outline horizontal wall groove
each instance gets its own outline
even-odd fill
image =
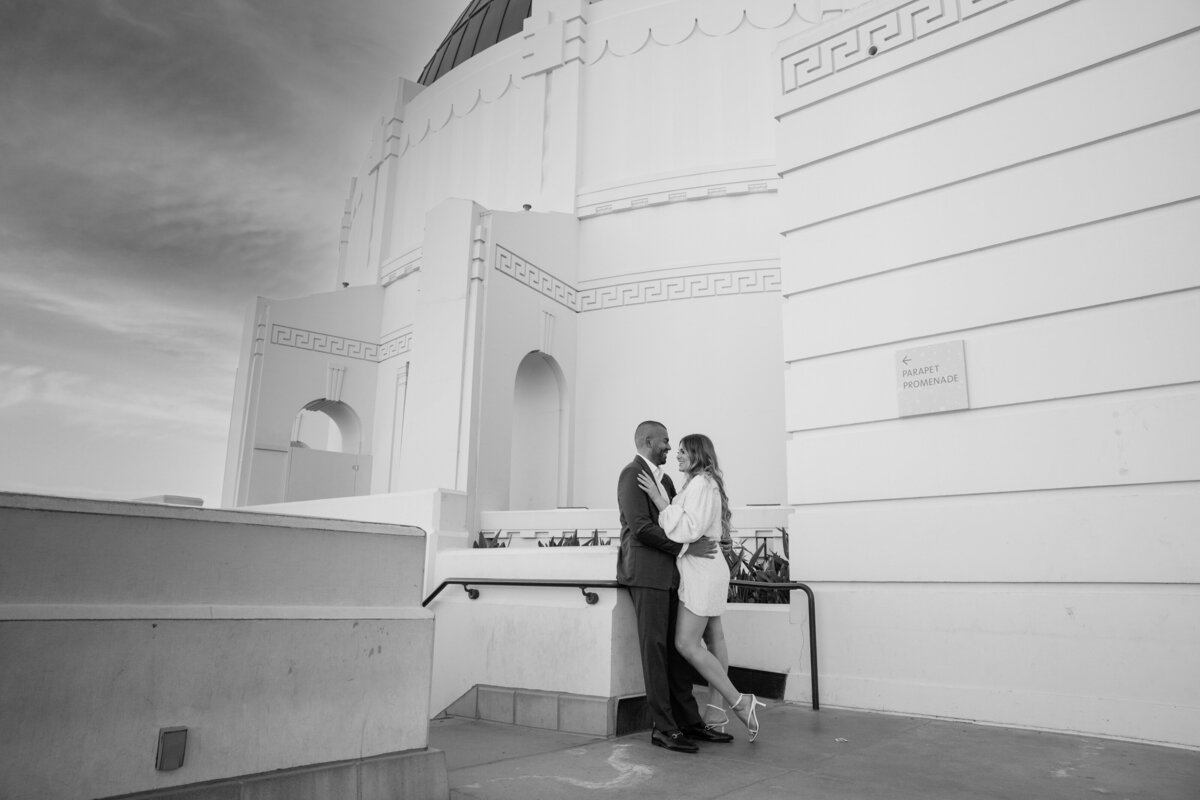
[[[1078,68],[965,107],[950,113],[928,119],[916,124],[890,132],[858,144],[794,166],[787,167],[778,173],[781,178],[814,165],[856,152],[886,140],[934,126],[940,123],[987,107],[1086,73],[1094,69],[1123,60],[1171,42],[1200,32],[1200,27],[1194,27],[1179,33],[1159,39],[1121,54],[1087,64]],[[805,107],[809,108],[839,96],[843,91],[828,96]],[[777,122],[802,109],[798,109],[776,117]],[[901,70],[881,76],[877,80],[900,74]],[[913,63],[903,69],[918,65]]]
[[[1007,319],[1002,321],[985,323],[971,327],[940,330],[895,340],[891,340],[785,360],[785,365],[799,364],[851,353],[883,348],[891,348],[922,341],[926,339],[953,336],[964,333],[999,329],[1032,321],[1060,317],[1102,308],[1114,307],[1138,302],[1191,293],[1200,290],[1200,274],[1196,285],[1169,290],[1138,295],[1097,303]]]
[[[1018,244],[1131,217],[1200,200],[1199,194],[1103,217],[986,245],[892,267],[871,273],[829,282],[782,294],[785,300],[794,297],[846,284],[868,280],[880,276],[943,262],[968,255],[991,251]]]
[[[1200,479],[1188,479],[1145,483],[1120,483],[988,491],[939,495],[922,495],[856,499],[831,501],[793,502],[788,504],[794,509],[806,509],[918,502],[968,500],[972,501],[989,497],[1007,497],[1021,495],[1037,495],[1051,493],[1117,491],[1138,489],[1154,491],[1174,487],[1200,490]],[[803,536],[802,530],[793,525],[788,528],[792,536]]]
[[[874,203],[781,231],[785,236],[849,217],[941,191],[950,188],[1021,168],[1070,153],[1127,137],[1142,132],[1165,126],[1200,114],[1200,108],[1132,128],[1124,131],[1055,150],[1008,164]]]
[[[688,263],[680,265],[651,267],[592,278],[576,279],[576,285],[581,289],[602,288],[613,281],[626,279],[643,280],[684,276],[694,273],[717,273],[738,267],[746,268],[758,265],[778,266],[780,261],[778,257],[764,258],[730,259],[719,261],[709,261]]]
[[[969,412],[987,412],[999,410],[1052,405],[1096,398],[1113,398],[1136,393],[1146,393],[1195,386],[1200,388],[1200,381],[1183,381],[1179,382],[1108,391],[1095,392],[983,406],[972,406],[968,408],[916,417],[888,417],[819,427],[790,429],[785,432],[790,436],[867,427],[890,423],[901,423],[931,416],[957,415]]]
[[[769,170],[773,176],[778,173],[772,168],[776,167],[774,160],[756,160],[754,161],[710,166],[638,177],[606,184],[582,187],[576,192],[577,203],[584,205],[594,204],[593,199],[578,203],[579,198],[613,192],[627,191],[623,196],[630,197],[645,194],[644,187],[659,185],[672,181],[702,178],[733,172],[744,172],[756,170]],[[724,183],[729,181],[715,180],[707,183]]]

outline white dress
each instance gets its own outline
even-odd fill
[[[693,542],[704,536],[719,544],[722,533],[722,508],[719,488],[711,477],[701,474],[691,479],[669,505],[659,513],[659,525],[672,541],[683,543]],[[699,558],[681,554],[677,559],[680,576],[679,598],[686,608],[696,615],[708,617],[721,615],[725,609],[728,595],[729,573],[726,561],[718,550],[714,558]]]

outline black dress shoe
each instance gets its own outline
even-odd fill
[[[701,726],[699,727],[689,727],[682,729],[684,734],[694,740],[711,742],[724,743],[732,742],[734,737],[730,734],[711,728]]]
[[[699,747],[680,730],[661,732],[656,729],[652,731],[651,740],[653,745],[679,752],[694,753],[698,752]]]

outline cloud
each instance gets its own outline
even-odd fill
[[[230,322],[241,314],[214,316],[211,311],[189,302],[187,297],[173,298],[152,290],[123,283],[103,283],[90,286],[72,286],[53,281],[18,275],[12,277],[0,290],[0,296],[10,303],[48,315],[61,317],[81,325],[122,336],[137,338],[160,336],[166,333],[188,338],[211,338],[217,336],[236,342],[235,332],[230,330]]]
[[[104,437],[123,438],[136,430],[142,435],[165,431],[182,431],[214,441],[223,441],[227,431],[228,415],[219,411],[220,407],[212,396],[193,396],[182,386],[179,391],[170,391],[161,386],[133,386],[76,372],[49,369],[35,365],[0,363],[0,381],[5,387],[0,394],[0,410],[47,412],[61,424],[81,428]]]
[[[293,297],[331,290],[336,276],[342,209],[350,180],[364,157],[381,103],[400,73],[414,78],[467,0],[95,0],[0,0],[0,326],[0,440],[0,480],[14,486],[100,488],[120,496],[123,483],[206,495],[186,487],[219,480],[244,312],[255,296]],[[205,458],[177,458],[199,446]],[[165,490],[138,487],[125,496]]]

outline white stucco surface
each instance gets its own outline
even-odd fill
[[[943,18],[921,35],[879,39],[877,56],[853,49],[822,72],[803,71],[834,44],[911,20],[912,4],[878,2],[780,45],[779,132],[782,290],[792,556],[819,596],[823,701],[830,704],[1116,736],[1197,747],[1200,698],[1189,676],[1200,666],[1200,652],[1186,631],[1200,625],[1194,532],[1200,519],[1198,355],[1195,196],[1200,179],[1190,155],[1197,96],[1184,82],[1197,65],[1195,4],[1170,3],[1130,18],[1127,4],[1015,2]],[[958,339],[964,344],[969,408],[949,413],[897,418],[896,352]]]
[[[415,528],[235,512],[2,494],[0,502],[0,676],[0,795],[15,800],[107,796],[426,747],[433,616],[420,608],[424,538]],[[172,773],[154,770],[158,729],[177,726],[189,728],[185,765]]]
[[[1198,5],[1187,0],[1133,6],[1113,0],[954,0],[950,2],[665,2],[538,0],[523,32],[470,59],[427,88],[401,81],[348,200],[339,277],[349,299],[303,305],[328,345],[270,347],[272,319],[292,306],[262,299],[249,323],[234,417],[226,503],[279,502],[288,489],[288,449],[262,443],[340,366],[360,418],[370,421],[371,493],[445,488],[464,495],[463,532],[502,528],[514,504],[611,509],[616,471],[632,457],[634,425],[650,417],[666,422],[674,439],[698,431],[715,439],[733,503],[787,506],[794,576],[818,589],[830,704],[1200,745],[1186,721],[1200,701],[1181,677],[1200,670],[1184,628],[1196,626],[1193,536],[1200,519],[1197,230]],[[950,343],[963,350],[968,407],[946,414],[899,416],[896,352]],[[534,353],[557,383],[517,384],[519,365]],[[529,682],[506,653],[501,678],[454,672],[454,681]],[[550,616],[564,632],[590,612],[565,605]],[[377,349],[367,360],[341,355],[356,335]],[[464,597],[441,606],[471,629]],[[1169,668],[1133,657],[1144,642]]]

